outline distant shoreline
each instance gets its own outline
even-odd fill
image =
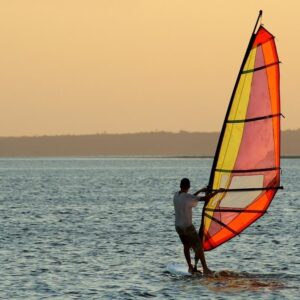
[[[13,159],[19,160],[26,159],[30,160],[39,159],[46,159],[44,160],[51,159],[84,159],[210,159],[214,159],[214,157],[212,156],[118,156],[104,155],[102,156],[12,156],[0,157],[0,160],[15,160]],[[281,156],[281,159],[300,159],[300,156]]]
[[[117,157],[184,158],[213,158],[219,136],[219,132],[188,132],[182,131],[177,133],[167,132],[132,133],[124,134],[114,134],[74,135],[50,136],[28,137],[0,137],[0,158],[27,157]],[[282,158],[300,158],[300,129],[296,130],[287,130],[282,132],[282,147],[281,152]]]

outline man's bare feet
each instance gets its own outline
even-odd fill
[[[195,267],[194,265],[193,272],[194,273],[202,273],[202,271],[198,270],[196,265]]]
[[[193,271],[194,269],[192,265],[190,265],[188,269],[188,272],[191,274],[193,274]]]
[[[202,274],[202,272],[196,268],[198,267],[196,266],[194,266],[193,270],[193,274],[196,274],[194,273],[198,274]]]

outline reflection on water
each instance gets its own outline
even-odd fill
[[[251,291],[283,289],[288,287],[278,278],[273,278],[256,275],[253,275],[245,273],[239,273],[231,271],[225,270],[216,272],[213,277],[209,277],[203,278],[201,283],[206,286],[210,290],[215,292],[230,293],[237,293],[247,291],[251,292]]]
[[[186,282],[186,286],[193,286],[197,285],[200,287],[205,288],[214,293],[216,296],[220,294],[226,295],[233,294],[237,294],[239,295],[246,292],[251,294],[251,292],[259,293],[274,292],[276,296],[276,291],[281,292],[285,294],[284,290],[290,289],[300,293],[300,288],[298,284],[300,276],[288,276],[284,274],[270,274],[266,275],[258,274],[251,274],[244,272],[241,273],[233,271],[227,270],[216,271],[212,276],[205,276],[199,273],[191,275],[187,275],[185,269],[185,275],[184,273],[181,267],[176,270],[177,275],[174,275],[174,269],[172,273],[168,271],[165,273],[181,282]],[[289,295],[289,290],[285,292]]]

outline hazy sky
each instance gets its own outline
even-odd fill
[[[118,133],[161,130],[170,131],[219,131],[243,56],[259,10],[264,9],[263,23],[276,37],[281,64],[281,83],[282,111],[286,117],[282,123],[283,130],[300,128],[299,74],[300,70],[300,1],[295,0],[277,1],[252,1],[142,0],[0,0],[0,97],[1,101],[0,136],[71,134],[88,134],[106,132]]]

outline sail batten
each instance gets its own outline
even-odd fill
[[[203,243],[204,250],[212,250],[237,235],[265,213],[280,186],[280,120],[279,63],[274,36],[261,25],[256,32],[257,21],[242,63],[227,111],[221,132],[210,176],[209,187],[212,191],[221,191],[204,204],[200,233]]]
[[[255,169],[233,169],[229,170],[223,169],[215,169],[215,172],[219,172],[232,173],[244,173],[261,172],[272,171],[276,170],[280,170],[280,168],[278,167],[269,167],[271,168]]]
[[[270,63],[266,65],[261,66],[256,68],[242,71],[242,74],[244,74],[256,72],[264,69],[267,68],[271,67],[280,63],[280,61],[275,61],[277,62]]]
[[[253,118],[238,120],[226,120],[226,123],[241,123],[257,121],[270,118],[279,117],[282,115],[279,113],[276,114],[268,115]]]

